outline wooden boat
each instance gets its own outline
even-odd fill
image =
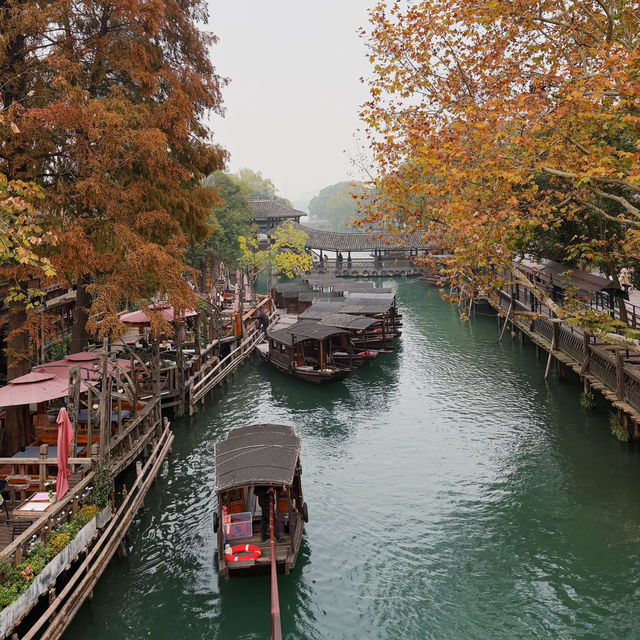
[[[351,368],[334,360],[331,353],[330,341],[334,336],[343,335],[349,335],[347,331],[333,327],[322,325],[313,321],[300,321],[282,328],[277,327],[268,333],[267,342],[257,345],[257,350],[262,359],[281,371],[299,379],[320,384],[344,379],[350,373]]]
[[[308,521],[308,514],[301,487],[300,440],[291,426],[271,424],[257,424],[234,429],[214,446],[214,487],[217,499],[213,528],[217,534],[218,564],[220,575],[226,578],[268,573],[270,569],[270,541],[261,541],[262,516],[256,493],[268,487],[275,487],[275,515],[282,540],[276,543],[276,563],[278,572],[288,574],[295,565],[302,538],[304,523]],[[245,552],[247,545],[251,546],[249,553]],[[242,556],[257,556],[249,560]],[[243,547],[240,553],[236,547]],[[237,552],[230,555],[232,549]]]
[[[349,335],[338,335],[331,338],[331,351],[334,362],[357,368],[377,358],[380,350],[371,348],[366,342],[366,332],[373,327],[383,323],[380,319],[341,313],[334,313],[323,318],[319,323],[324,325],[331,326],[348,331]]]

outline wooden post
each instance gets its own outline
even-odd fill
[[[616,371],[617,393],[617,399],[622,401],[624,398],[624,366],[622,353],[622,349],[618,348],[615,350],[616,362]]]
[[[108,348],[106,337],[103,341],[102,369],[101,390],[99,416],[100,439],[99,444],[99,460],[103,465],[108,452],[108,440],[110,435],[111,417],[110,385],[111,383],[110,374],[108,370]]]
[[[47,465],[43,461],[39,466],[39,490],[44,492],[48,474],[48,469]],[[48,459],[48,445],[45,443],[40,446],[40,457],[41,461]]]
[[[160,365],[159,346],[159,342],[157,338],[152,338],[152,375],[153,385],[152,383],[153,394],[155,398],[160,398]]]
[[[508,309],[507,314],[505,318],[501,333],[499,339],[500,343],[502,339],[507,326],[508,321],[512,310],[513,304],[513,298],[512,298],[509,305]]]
[[[182,348],[181,330],[179,318],[174,318],[176,352],[177,378],[177,382],[179,402],[179,411],[184,412],[185,407],[184,360]]]
[[[122,432],[122,400],[120,391],[121,387],[121,382],[119,370],[116,369],[116,379],[117,401],[117,415],[118,433]]]
[[[590,350],[589,346],[590,340],[590,334],[584,329],[583,338],[583,362],[580,371],[580,375],[584,375],[588,369],[590,357]]]
[[[550,347],[547,363],[545,371],[544,378],[546,380],[548,376],[553,356],[553,351],[556,347],[557,341],[557,323],[554,322],[552,325],[553,329],[551,346]]]
[[[80,369],[79,365],[75,365],[69,368],[70,375],[69,378],[69,415],[74,434],[73,439],[74,453],[77,447],[78,427],[78,418],[80,398],[80,392],[81,382]]]

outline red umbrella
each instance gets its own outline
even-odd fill
[[[11,380],[8,384],[0,389],[0,406],[4,407],[39,403],[68,395],[68,378],[64,379],[46,371],[44,372],[33,372]]]
[[[61,408],[56,421],[58,425],[57,452],[58,473],[56,483],[56,497],[59,502],[68,490],[68,478],[71,474],[68,466],[69,448],[73,438],[73,430],[67,412],[65,408]]]
[[[53,361],[34,367],[34,371],[45,373],[52,373],[58,377],[68,379],[69,375],[69,368],[72,366],[80,366],[81,376],[83,380],[95,380],[100,379],[102,372],[102,354],[86,352],[80,352],[66,356],[64,360]],[[131,365],[130,361],[125,359],[118,359],[115,364],[120,370],[126,372],[130,371]],[[107,362],[108,369],[111,370],[114,365],[111,360]],[[98,363],[98,369],[95,371],[93,363]]]
[[[143,309],[125,314],[120,317],[120,321],[126,324],[137,325],[145,325],[150,323],[149,316]],[[170,322],[174,320],[174,307],[160,304],[149,305],[149,309],[158,312],[165,321]],[[197,312],[192,310],[185,310],[180,314],[180,318],[191,317],[197,315]]]

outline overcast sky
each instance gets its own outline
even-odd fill
[[[229,169],[233,172],[248,166],[274,181],[280,195],[295,200],[341,180],[357,179],[361,177],[349,160],[356,155],[357,145],[354,136],[359,125],[359,105],[367,99],[367,89],[359,81],[369,70],[364,44],[357,34],[358,28],[367,24],[367,9],[374,0],[328,0],[312,2],[305,0],[210,0],[210,30],[220,38],[211,55],[218,73],[231,79],[223,94],[227,111],[224,119],[213,119],[214,140],[225,147],[231,154]]]

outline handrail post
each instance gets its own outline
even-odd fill
[[[622,349],[617,348],[615,352],[616,360],[616,371],[617,393],[617,399],[622,401],[624,398],[624,367],[622,353]]]
[[[277,569],[274,524],[274,495],[269,492],[270,504],[269,516],[270,536],[271,566],[271,606],[272,628],[272,640],[282,640],[279,600],[277,578]]]

